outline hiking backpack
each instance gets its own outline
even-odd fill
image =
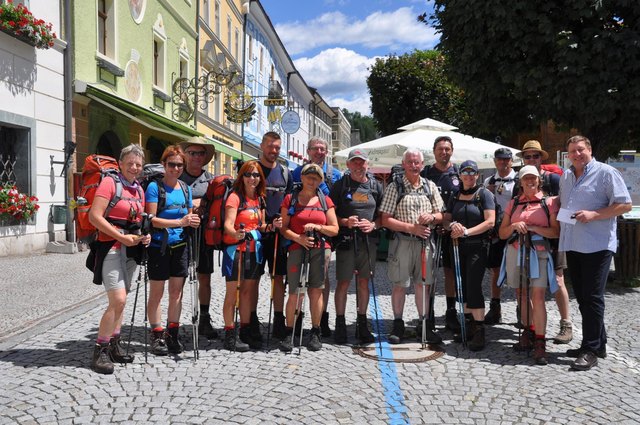
[[[495,220],[493,228],[488,231],[488,237],[490,238],[497,237],[498,233],[504,214],[504,212],[499,204],[495,199],[495,195],[489,191],[492,197],[494,195],[495,215]],[[482,214],[484,214],[484,209],[482,205],[481,198],[482,189],[486,189],[481,184],[474,194],[471,200],[467,201],[460,201],[463,202],[471,202],[478,207]],[[460,191],[455,193],[455,201],[459,201]]]
[[[105,177],[113,178],[115,185],[115,195],[110,201],[105,211],[104,216],[108,218],[110,211],[122,198],[123,186],[119,176],[119,167],[116,159],[108,156],[96,154],[93,154],[86,157],[82,171],[81,186],[79,193],[76,198],[77,207],[78,237],[81,240],[92,240],[97,232],[97,230],[89,220],[89,212],[93,203],[97,188]],[[139,186],[140,199],[143,199],[142,189]]]
[[[296,206],[298,202],[298,198],[299,194],[302,189],[302,183],[296,183],[291,194],[290,207],[289,205],[288,214],[289,216],[293,216],[296,211]],[[305,208],[315,210],[322,210],[325,214],[328,210],[327,202],[326,201],[326,197],[322,191],[317,187],[317,195],[322,208],[312,207],[308,208],[306,207],[302,207]]]
[[[220,250],[224,248],[223,238],[225,215],[225,204],[228,197],[232,190],[234,179],[229,175],[224,174],[215,177],[210,181],[205,196],[201,199],[205,204],[203,209],[204,215],[201,221],[206,224],[204,230],[205,244],[214,248],[212,249]]]

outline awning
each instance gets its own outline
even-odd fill
[[[202,136],[203,134],[187,126],[178,123],[166,117],[114,95],[87,84],[85,95],[90,98],[143,125],[157,131],[169,134],[175,137],[180,137],[184,138],[192,136]]]
[[[247,160],[257,159],[256,157],[249,154],[241,151],[235,148],[215,139],[211,138],[206,138],[207,141],[212,143],[215,147],[217,153],[219,152],[229,156],[235,159],[241,159],[246,161]]]

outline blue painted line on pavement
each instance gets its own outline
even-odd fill
[[[383,313],[373,297],[373,279],[370,279],[369,284],[370,295],[369,304],[369,315],[372,317],[374,333],[377,333],[376,349],[378,358],[378,366],[381,376],[381,381],[384,393],[386,404],[386,409],[389,419],[389,424],[398,425],[409,424],[405,403],[405,399],[399,382],[395,362],[383,359],[393,359],[393,353],[386,337],[386,332],[383,320]]]

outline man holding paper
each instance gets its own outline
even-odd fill
[[[558,215],[561,228],[559,249],[566,252],[569,273],[582,317],[583,340],[580,348],[566,351],[568,356],[577,358],[570,368],[574,370],[588,370],[597,365],[598,357],[602,358],[606,357],[606,344],[607,340],[604,322],[604,291],[612,257],[617,248],[616,217],[631,210],[631,198],[621,174],[614,168],[593,158],[590,141],[585,136],[573,136],[566,143],[569,158],[573,165],[562,175],[560,183],[560,195],[561,211]]]

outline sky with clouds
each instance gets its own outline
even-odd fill
[[[366,82],[370,67],[377,58],[393,54],[400,55],[418,49],[423,50],[432,48],[439,42],[434,30],[417,21],[417,16],[433,9],[433,1],[424,0],[260,0],[284,45],[307,84],[315,88],[331,106],[336,106],[370,116],[370,102]]]

